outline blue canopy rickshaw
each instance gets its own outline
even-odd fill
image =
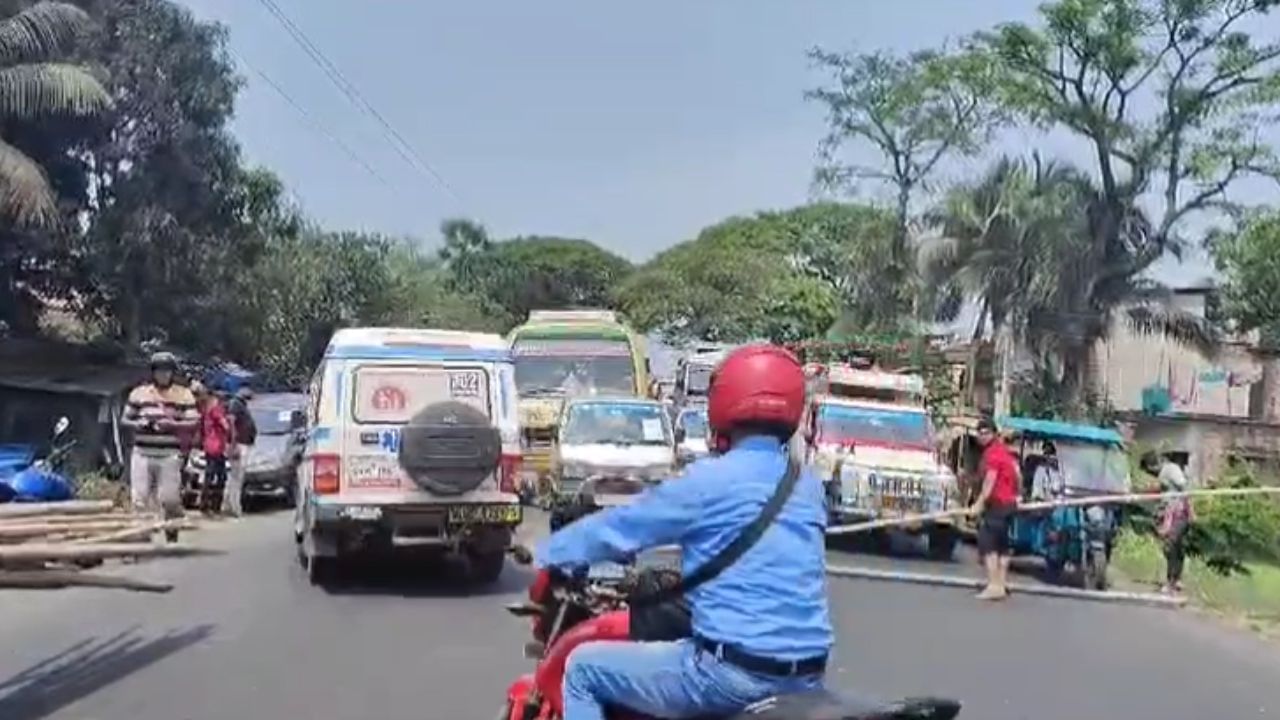
[[[1087,425],[1029,418],[1005,417],[996,421],[1000,431],[1014,437],[1013,450],[1020,459],[1023,478],[1021,500],[1023,504],[1060,499],[1128,494],[1131,490],[1128,460],[1123,448],[1123,437],[1115,430]],[[1107,588],[1107,569],[1118,524],[1118,506],[1101,504],[1061,507],[1016,513],[1010,524],[1010,543],[1014,554],[1039,556],[1044,560],[1050,577],[1057,579],[1068,569],[1075,571],[1083,587],[1100,590]],[[1050,471],[1055,462],[1044,455],[1045,442],[1051,443],[1056,453],[1056,473]],[[1043,469],[1040,479],[1051,479],[1037,484],[1037,473]]]

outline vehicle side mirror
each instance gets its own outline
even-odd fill
[[[295,430],[304,430],[306,426],[306,415],[300,410],[294,410],[290,417],[290,425]]]
[[[679,444],[684,442],[686,438],[686,431],[684,427],[679,427],[674,430],[675,443]]]

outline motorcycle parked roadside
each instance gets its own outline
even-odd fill
[[[583,579],[559,578],[541,571],[527,592],[528,602],[507,605],[507,611],[516,616],[531,618],[533,641],[525,645],[525,656],[538,661],[535,672],[521,676],[508,689],[506,702],[497,720],[557,720],[563,716],[562,686],[568,657],[577,646],[594,640],[630,640],[630,615],[627,602],[628,593],[637,586],[641,573],[674,571],[662,567],[637,570],[610,563],[594,566]],[[767,698],[724,720],[953,720],[962,708],[957,701],[933,698],[913,698],[887,704],[844,696],[825,690]],[[618,707],[610,712],[610,720],[654,720],[646,716]],[[518,563],[527,564],[533,559],[528,549],[517,546],[511,551]]]
[[[75,497],[75,485],[63,471],[66,460],[77,441],[69,436],[70,420],[62,416],[55,424],[50,445],[50,450],[46,457],[32,461],[29,453],[25,460],[20,458],[9,466],[17,470],[13,474],[0,477],[0,502],[53,502],[69,500]]]

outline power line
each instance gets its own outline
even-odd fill
[[[354,104],[373,118],[381,127],[390,144],[405,161],[420,172],[424,172],[446,191],[455,202],[460,202],[458,195],[444,178],[432,166],[391,124],[359,91],[327,57],[288,16],[273,0],[259,0],[260,4],[271,13],[291,37],[320,68],[334,85]]]
[[[299,103],[278,83],[263,71],[249,63],[235,51],[228,48],[228,50],[238,63],[255,73],[279,95],[305,120],[318,132],[343,150],[350,159],[364,168],[372,176],[385,186],[391,187],[390,183],[368,162],[338,136],[329,130],[313,115],[309,112]]]

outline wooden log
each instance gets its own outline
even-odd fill
[[[120,520],[100,521],[68,525],[53,523],[36,523],[17,525],[0,525],[0,541],[38,537],[51,534],[98,533],[120,530],[126,528],[140,526],[138,522],[125,518]]]
[[[30,516],[0,517],[0,527],[12,524],[27,524],[37,522],[42,522],[62,524],[73,524],[87,522],[96,522],[115,519],[135,519],[142,520],[150,518],[158,518],[159,514],[154,512],[142,513],[133,513],[121,510],[113,510],[103,512],[74,514],[46,514]]]
[[[1186,597],[1147,593],[1090,590],[1057,586],[1010,583],[1007,588],[1011,594],[1025,594],[1072,598],[1101,602],[1137,604],[1168,608],[1175,608],[1186,605]],[[843,577],[973,589],[981,589],[986,582],[974,578],[892,571],[850,566],[826,565],[827,574]]]
[[[195,529],[196,525],[192,522],[184,519],[161,521],[142,524],[133,524],[128,527],[118,529],[114,531],[83,538],[72,540],[70,544],[77,545],[100,543],[111,543],[141,539],[149,539],[154,533],[169,530],[188,530]]]
[[[7,565],[12,562],[40,561],[56,562],[127,557],[173,557],[203,554],[220,554],[216,551],[176,543],[147,545],[124,543],[68,544],[35,543],[10,546],[0,546],[0,564]]]
[[[44,570],[0,571],[0,588],[19,589],[56,589],[77,586],[124,589],[141,592],[166,593],[172,590],[173,586],[167,583],[156,583],[125,577],[95,574],[63,569],[48,569]]]
[[[44,515],[78,515],[110,512],[114,506],[113,502],[108,500],[99,501],[77,500],[70,501],[43,503],[7,503],[0,506],[0,518],[29,517]]]

